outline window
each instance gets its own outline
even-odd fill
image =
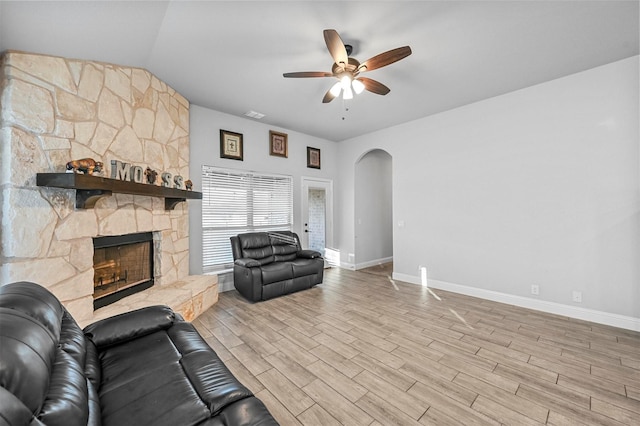
[[[230,237],[240,233],[285,230],[291,230],[293,218],[293,181],[291,176],[263,174],[203,166],[202,186],[203,272],[209,272],[232,268],[233,260],[230,242]]]

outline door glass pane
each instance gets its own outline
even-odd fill
[[[308,196],[309,216],[308,228],[309,232],[309,248],[318,251],[324,255],[325,245],[326,223],[325,219],[326,205],[326,191],[323,189],[309,188]]]

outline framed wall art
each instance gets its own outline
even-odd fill
[[[220,129],[220,157],[223,158],[238,160],[243,161],[243,136],[242,134]]]
[[[288,158],[288,136],[287,134],[269,130],[269,137],[270,155]]]
[[[320,169],[321,167],[321,154],[320,149],[311,147],[307,147],[307,167],[309,168],[313,168]]]

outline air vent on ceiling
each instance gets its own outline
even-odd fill
[[[263,118],[265,115],[261,113],[253,111],[249,111],[244,114],[244,115],[251,118],[258,119],[258,120]]]

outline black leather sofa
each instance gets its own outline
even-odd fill
[[[0,425],[62,426],[111,425],[165,425],[169,426],[190,425],[278,425],[262,402],[237,380],[192,326],[166,306],[155,306],[112,317],[92,324],[82,330],[60,302],[46,289],[34,283],[21,282],[0,286]]]
[[[317,284],[322,283],[323,277],[324,260],[319,252],[312,250],[302,250],[297,233],[286,231],[271,232],[247,233],[231,237],[231,243],[234,260],[234,286],[244,297],[253,302],[270,299],[279,296],[310,288]]]

